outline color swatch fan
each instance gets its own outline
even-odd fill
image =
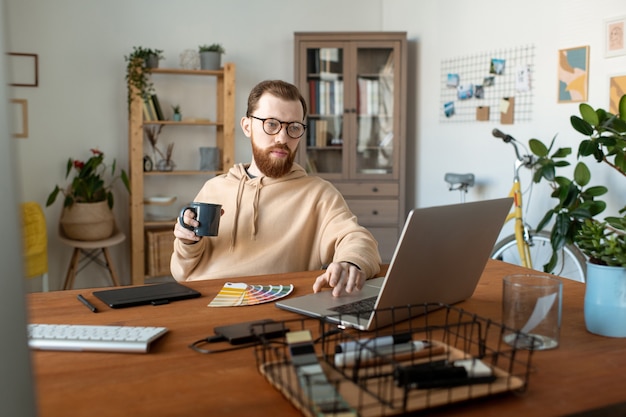
[[[226,283],[217,295],[208,305],[210,307],[222,307],[239,306],[254,305],[274,301],[289,295],[293,290],[293,285],[249,285],[245,283]]]

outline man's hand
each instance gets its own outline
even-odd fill
[[[333,288],[332,295],[336,297],[340,296],[345,293],[351,293],[355,290],[360,290],[364,285],[366,278],[365,273],[354,265],[347,262],[332,262],[323,274],[317,277],[312,290],[317,293],[325,287],[329,287]]]
[[[179,239],[182,243],[187,244],[192,244],[196,243],[202,239],[202,237],[196,235],[194,231],[188,229],[180,225],[177,217],[174,229],[174,236]],[[195,228],[195,227],[199,226],[199,222],[195,218],[195,213],[191,210],[186,210],[183,214],[183,222],[186,224]],[[223,216],[224,214],[224,210],[222,207],[220,215]]]
[[[179,239],[185,244],[191,244],[195,243],[201,239],[201,237],[197,236],[194,232],[181,226],[177,218],[176,223],[174,227],[174,236]],[[196,227],[200,224],[194,219],[194,212],[190,210],[185,210],[183,220],[185,224]]]

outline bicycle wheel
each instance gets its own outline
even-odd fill
[[[581,282],[585,282],[586,270],[586,259],[579,249],[572,245],[568,245],[559,252],[557,264],[554,270],[549,272],[559,276]],[[547,263],[552,255],[552,249],[549,234],[545,232],[534,233],[532,238],[533,244],[530,248],[531,257],[533,265],[533,269],[543,272],[543,265]],[[494,259],[517,265],[521,265],[519,253],[514,235],[509,235],[498,242],[495,246],[491,256]]]

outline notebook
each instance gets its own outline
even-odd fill
[[[410,210],[385,277],[369,279],[361,290],[339,297],[333,297],[330,290],[282,300],[275,304],[279,308],[313,317],[322,317],[329,321],[362,330],[372,330],[418,314],[426,309],[405,309],[406,317],[378,311],[392,307],[433,303],[453,304],[471,297],[489,257],[512,203],[512,197],[490,200]],[[368,312],[375,309],[372,314],[348,314],[340,312],[343,305],[360,302],[365,299],[374,301]]]
[[[155,284],[136,286],[114,289],[105,290],[93,292],[93,295],[97,297],[111,308],[121,308],[149,304],[157,305],[164,304],[174,301],[200,297],[202,293],[175,282]]]

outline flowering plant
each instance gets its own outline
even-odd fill
[[[48,197],[46,206],[53,205],[60,191],[65,195],[64,207],[71,207],[75,202],[84,203],[90,203],[103,201],[107,201],[109,208],[113,209],[114,198],[111,190],[112,186],[116,179],[120,177],[128,192],[130,193],[129,179],[125,171],[121,170],[120,176],[115,176],[116,166],[115,159],[110,169],[110,174],[113,180],[106,186],[103,177],[107,170],[107,166],[103,163],[104,157],[104,153],[97,149],[90,149],[92,156],[85,162],[68,158],[65,178],[68,177],[73,167],[77,174],[65,190],[57,185]]]

